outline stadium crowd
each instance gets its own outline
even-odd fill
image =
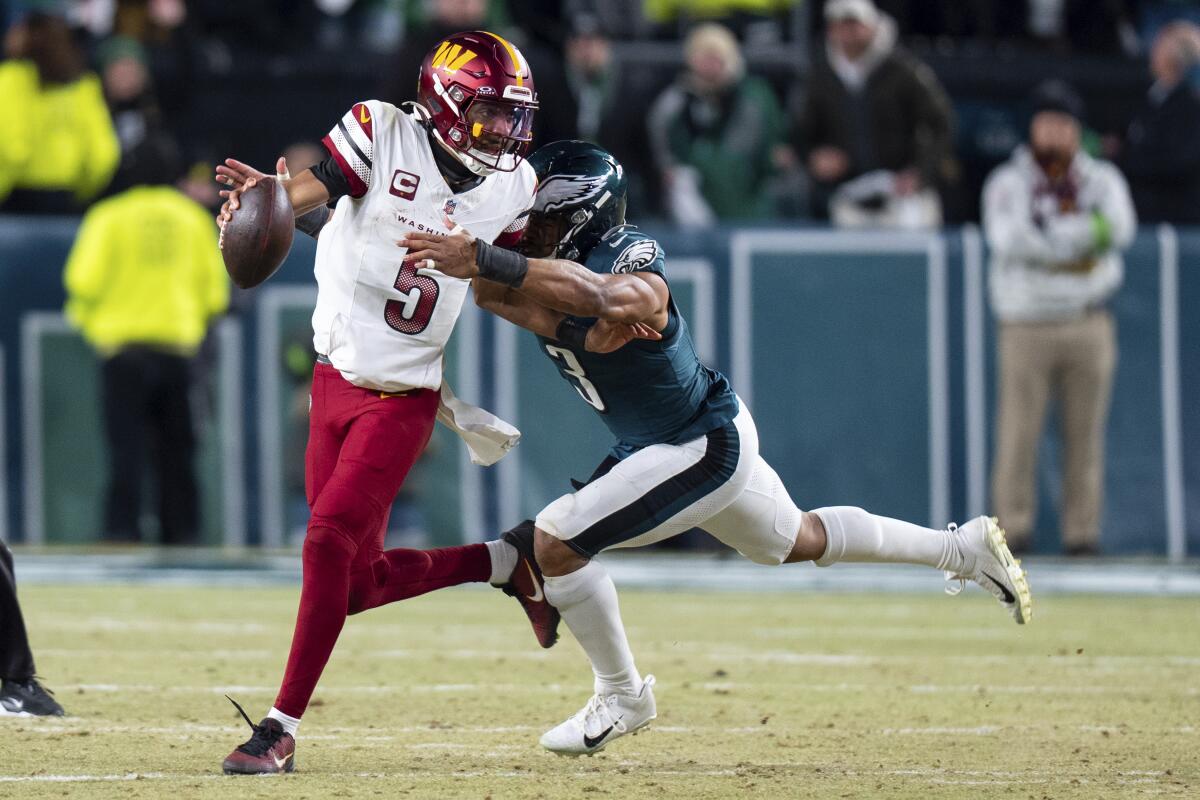
[[[288,114],[319,136],[326,120],[349,102],[369,95],[396,102],[409,99],[418,62],[429,42],[455,30],[495,27],[519,42],[535,70],[541,102],[536,139],[590,138],[614,152],[634,177],[631,211],[692,226],[718,220],[827,219],[841,225],[924,227],[978,218],[983,181],[1023,137],[1032,87],[1046,77],[1070,79],[1096,113],[1084,120],[1083,150],[1114,160],[1130,179],[1142,221],[1194,222],[1200,214],[1200,144],[1190,134],[1200,114],[1194,70],[1200,51],[1200,6],[1176,0],[1058,0],[988,1],[837,0],[825,4],[790,0],[250,0],[9,0],[0,16],[6,26],[0,90],[0,211],[73,211],[124,186],[117,164],[143,141],[166,135],[182,142],[190,163],[207,165],[229,149],[229,114]],[[237,133],[239,151],[269,159],[283,146],[252,127]],[[184,183],[185,192],[211,208],[217,201],[212,185],[196,180]],[[59,159],[31,159],[35,141],[54,149]]]

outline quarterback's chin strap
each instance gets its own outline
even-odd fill
[[[402,108],[411,107],[411,113],[426,130],[435,162],[440,172],[446,180],[453,192],[458,193],[475,188],[487,176],[478,174],[468,162],[468,158],[459,155],[457,151],[446,143],[434,125],[428,109],[418,103],[410,101],[402,104]]]

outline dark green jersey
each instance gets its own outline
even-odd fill
[[[668,322],[661,341],[636,340],[609,354],[590,353],[549,338],[538,337],[543,350],[584,400],[595,409],[618,440],[613,452],[619,459],[651,444],[678,444],[695,439],[728,423],[738,412],[738,401],[724,375],[704,366],[697,354],[687,326],[672,298],[669,304]],[[645,271],[665,276],[664,254],[656,241],[631,226],[620,226],[609,231],[587,257],[585,266],[593,272],[603,274]]]

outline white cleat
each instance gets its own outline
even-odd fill
[[[618,694],[594,695],[578,713],[542,735],[540,745],[559,755],[570,756],[591,755],[604,749],[610,742],[623,735],[635,733],[656,718],[656,704],[652,689],[656,678],[648,674],[638,695],[632,696]]]
[[[946,571],[947,581],[958,581],[958,586],[947,586],[947,594],[959,594],[968,579],[974,581],[994,595],[1010,612],[1018,624],[1025,624],[1032,619],[1031,593],[1026,574],[1006,543],[1004,530],[1000,528],[996,518],[981,516],[959,527],[950,526],[964,560],[964,568],[958,573]]]

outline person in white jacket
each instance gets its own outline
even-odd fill
[[[1082,103],[1069,85],[1050,81],[1035,90],[1029,143],[993,172],[985,185],[983,201],[984,228],[991,254],[989,282],[991,304],[998,323],[999,394],[996,455],[992,475],[992,501],[1014,547],[1028,546],[1036,515],[1035,467],[1048,402],[1058,402],[1064,453],[1063,506],[1060,519],[1063,548],[1070,555],[1097,553],[1104,477],[1104,437],[1117,354],[1115,324],[1107,305],[1122,283],[1124,266],[1121,254],[1135,235],[1136,217],[1126,181],[1115,166],[1080,151]]]

